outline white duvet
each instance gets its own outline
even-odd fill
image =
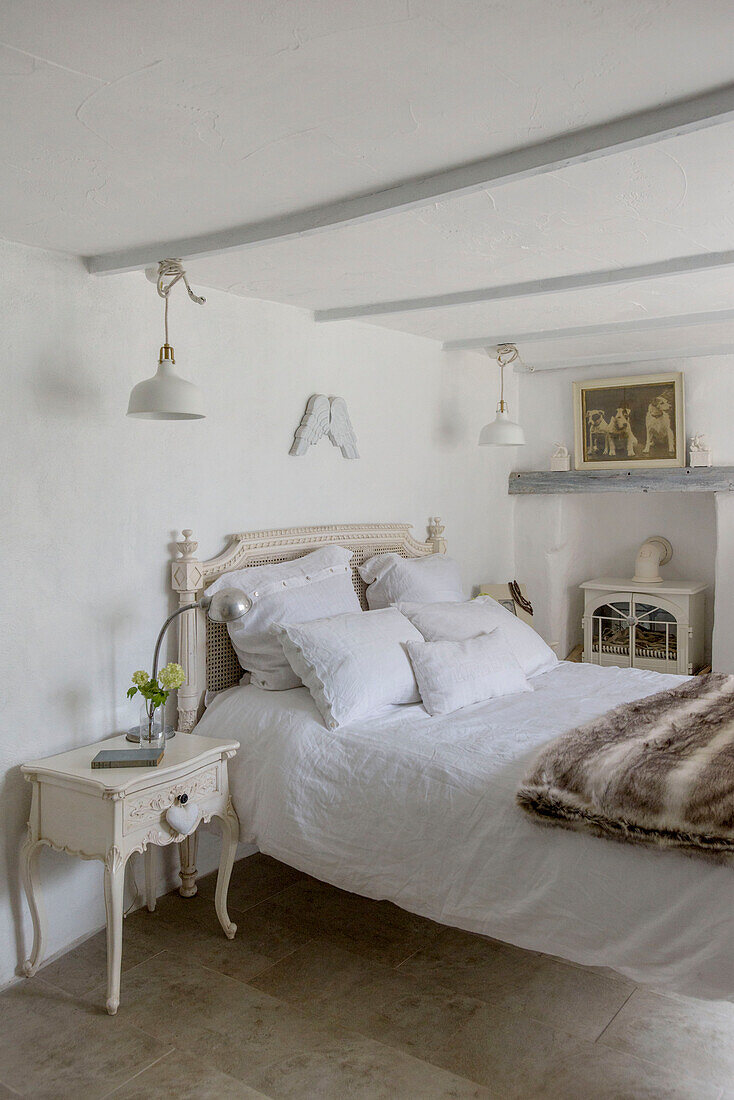
[[[684,679],[638,670],[565,663],[531,680],[535,692],[498,699],[431,719],[421,705],[389,707],[374,718],[327,731],[305,687],[272,693],[247,684],[218,695],[195,730],[198,734],[239,739],[241,750],[230,763],[231,784],[243,834],[262,851],[320,879],[371,898],[385,898],[431,919],[578,962],[609,966],[639,982],[690,995],[734,1000],[734,870],[671,852],[648,850],[535,824],[514,804],[515,790],[535,750],[551,738],[619,704],[672,686]]]

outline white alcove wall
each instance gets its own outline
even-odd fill
[[[674,548],[673,561],[662,569],[665,577],[706,581],[709,586],[706,603],[707,655],[713,638],[713,666],[734,672],[734,543],[734,493],[618,493],[516,497],[514,518],[517,573],[531,588],[542,632],[560,643],[564,656],[581,638],[582,599],[577,584],[596,575],[632,575],[637,547],[647,536],[658,533],[670,539]],[[641,375],[669,370],[684,372],[687,437],[699,431],[707,436],[716,465],[734,465],[734,438],[730,423],[734,400],[734,356],[713,357],[566,370],[548,370],[520,376],[520,415],[529,443],[517,455],[515,469],[547,470],[555,441],[562,441],[573,451],[572,381],[618,376]]]
[[[709,586],[706,596],[706,660],[710,659],[714,603],[716,537],[716,513],[713,493],[615,494],[606,493],[515,498],[516,565],[518,577],[526,582],[534,602],[540,632],[551,641],[559,641],[559,654],[564,657],[582,638],[583,593],[577,588],[581,582],[599,576],[632,577],[636,554],[641,543],[652,534],[662,534],[673,544],[673,559],[660,571],[666,579],[701,580]]]

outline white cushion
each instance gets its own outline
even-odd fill
[[[424,706],[430,715],[446,714],[474,703],[506,695],[533,690],[516,659],[509,650],[500,627],[489,633],[462,641],[407,642],[407,648]]]
[[[308,688],[327,726],[332,729],[354,719],[368,717],[386,705],[414,703],[420,699],[411,663],[406,652],[405,642],[422,640],[419,632],[396,608],[343,615],[302,624],[284,624],[274,629],[282,644],[283,650],[295,673]]]
[[[324,547],[298,558],[271,565],[250,566],[224,574],[206,589],[209,595],[224,587],[240,588],[252,600],[252,608],[243,618],[228,625],[228,632],[242,668],[250,672],[253,683],[262,688],[273,690],[284,690],[299,686],[300,682],[285,657],[280,643],[271,630],[274,623],[283,621],[298,623],[349,612],[361,612],[360,604],[353,586],[351,566],[352,551],[336,545]]]
[[[508,648],[519,664],[526,676],[532,676],[549,670],[558,664],[558,658],[536,631],[489,596],[480,596],[475,599],[464,603],[438,603],[427,605],[400,603],[399,608],[409,619],[427,641],[462,641],[491,631],[500,626]]]
[[[384,608],[404,601],[420,603],[432,603],[452,601],[465,601],[458,564],[452,559],[438,554],[417,558],[407,559],[394,552],[374,556],[358,567],[358,571],[367,584],[367,601],[370,609]]]

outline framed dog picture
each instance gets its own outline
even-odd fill
[[[683,374],[676,372],[573,383],[575,432],[575,465],[577,469],[681,467],[685,466],[685,442]]]

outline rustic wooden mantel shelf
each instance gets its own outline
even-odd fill
[[[734,467],[724,467],[670,468],[647,470],[591,470],[560,472],[538,471],[513,471],[509,476],[509,495],[526,495],[611,492],[713,492],[734,490]]]

